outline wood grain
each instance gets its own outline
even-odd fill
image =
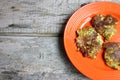
[[[11,34],[18,33],[25,34],[40,33],[38,34],[45,33],[53,33],[62,34],[64,30],[66,23],[71,15],[79,8],[81,4],[89,2],[89,0],[55,0],[0,0],[0,32],[4,35],[6,32],[6,35],[10,33]]]
[[[98,0],[73,0],[75,1],[71,0],[0,0],[0,33],[4,35],[14,34],[16,33],[23,34],[32,35],[33,33],[37,33],[35,34],[37,37],[37,34],[50,33],[63,34],[63,33],[66,23],[71,15],[79,8],[80,8],[81,4],[87,3],[89,2],[100,1]],[[112,0],[115,2],[120,2],[120,0],[116,0],[118,1]]]
[[[1,36],[0,41],[0,76],[0,80],[11,80],[6,78],[12,78],[12,80],[87,80],[89,79],[87,78],[77,71],[72,65],[68,59],[64,50],[63,45],[62,37],[11,37]]]

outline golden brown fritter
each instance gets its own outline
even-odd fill
[[[118,20],[112,16],[110,15],[105,16],[100,14],[95,16],[91,19],[93,20],[91,21],[93,26],[97,32],[103,36],[106,40],[110,40],[113,36],[114,34],[115,36],[116,30],[116,25],[118,22]]]
[[[78,35],[76,39],[78,50],[80,50],[82,52],[83,56],[89,57],[92,58],[96,58],[97,55],[99,50],[102,48],[103,41],[101,37],[95,30],[93,27],[87,26],[89,27],[86,27],[82,29],[77,30],[77,35]]]
[[[104,49],[105,47],[104,55],[105,63],[110,67],[115,69],[120,70],[120,43],[116,42],[107,42],[106,44],[105,42]]]

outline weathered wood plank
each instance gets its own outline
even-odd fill
[[[0,80],[88,80],[88,78],[87,78],[78,72],[72,65],[68,59],[64,50],[63,45],[62,37],[15,37],[9,36],[11,37],[1,36],[0,39]]]
[[[65,26],[66,21],[71,14],[72,13],[77,9],[80,4],[78,6],[78,3],[72,5],[68,4],[67,0],[36,0],[32,1],[34,0],[10,0],[12,1],[5,0],[1,0],[0,3],[0,25],[0,32],[24,32],[28,33],[33,32],[42,33],[46,32],[45,33],[55,32],[53,33],[60,32],[61,28]],[[68,7],[70,6],[74,6],[72,8]]]
[[[0,0],[0,32],[2,33],[7,32],[8,34],[11,33],[23,33],[27,34],[38,33],[63,33],[64,28],[67,21],[73,12],[79,8],[81,4],[91,2],[97,1],[95,0],[62,0]],[[120,2],[120,0],[112,0],[115,2]]]

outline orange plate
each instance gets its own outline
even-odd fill
[[[102,49],[98,54],[96,59],[92,59],[84,57],[83,57],[81,52],[77,51],[76,42],[75,44],[76,33],[77,29],[84,27],[86,25],[90,25],[90,21],[94,15],[99,14],[103,14],[105,15],[110,14],[119,20],[119,22],[117,26],[117,32],[110,41],[119,42],[120,42],[120,12],[119,14],[120,9],[120,5],[116,3],[112,2],[94,2],[89,4],[88,4],[79,9],[72,15],[67,24],[64,32],[64,44],[66,52],[70,60],[75,67],[82,73],[88,77],[95,80],[120,80],[120,72],[119,70],[115,70],[109,67],[104,63]]]

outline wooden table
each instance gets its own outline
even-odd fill
[[[0,0],[0,80],[89,80],[89,79],[76,70],[70,62],[66,55],[63,44],[63,33],[65,26],[66,23],[71,15],[79,8],[80,8],[81,4],[90,2],[94,2],[96,0],[44,0]],[[112,1],[120,3],[120,0],[114,0]]]

